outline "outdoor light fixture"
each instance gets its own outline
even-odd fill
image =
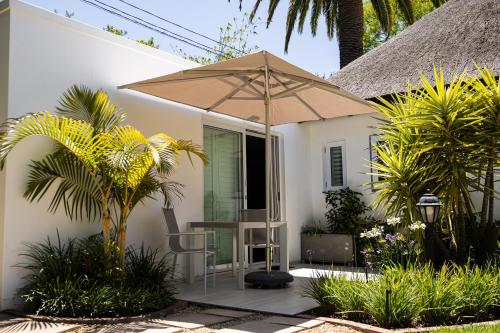
[[[423,219],[423,222],[428,225],[428,224],[432,224],[436,222],[438,218],[440,209],[440,202],[438,197],[433,194],[428,190],[419,200],[417,204]]]

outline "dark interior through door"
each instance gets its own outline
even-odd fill
[[[246,148],[247,194],[247,209],[266,209],[265,198],[265,139],[261,137],[246,135]],[[254,262],[265,261],[265,250],[261,248],[255,248],[253,251],[253,256]]]

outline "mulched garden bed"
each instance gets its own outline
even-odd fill
[[[20,317],[42,322],[89,325],[102,324],[107,324],[128,323],[137,321],[141,321],[167,316],[165,315],[176,313],[188,307],[188,303],[184,301],[178,301],[164,309],[145,314],[133,316],[98,318],[76,317],[78,318],[68,317],[58,317],[30,314],[14,310],[8,310],[2,311],[5,313]]]

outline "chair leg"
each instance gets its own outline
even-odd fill
[[[171,278],[174,279],[175,277],[175,269],[177,265],[177,253],[174,253],[173,263],[172,272]]]
[[[214,251],[213,258],[213,288],[215,288],[216,284],[216,254]]]
[[[253,234],[252,229],[249,229],[249,262],[248,267],[249,271],[252,271],[253,265]]]
[[[204,293],[206,296],[207,290],[207,253],[208,252],[204,251],[204,264],[203,268],[204,282]]]

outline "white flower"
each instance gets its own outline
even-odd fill
[[[420,221],[417,221],[415,222],[409,226],[410,230],[414,231],[419,230],[424,230],[426,227],[426,225]]]
[[[401,223],[401,218],[399,217],[392,217],[387,219],[387,224],[391,226],[397,225]]]
[[[383,227],[374,227],[370,230],[362,233],[360,235],[361,238],[375,238],[381,236],[383,232]]]

